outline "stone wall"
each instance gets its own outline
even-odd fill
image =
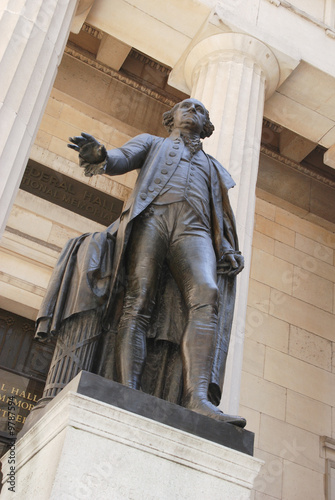
[[[256,433],[255,455],[266,462],[256,484],[255,500],[285,499],[291,500],[324,499],[324,476],[326,468],[325,456],[321,443],[321,436],[335,437],[335,392],[334,337],[335,311],[334,292],[335,273],[334,262],[335,234],[267,201],[257,198],[253,249],[244,352],[240,413],[248,418],[248,428]]]

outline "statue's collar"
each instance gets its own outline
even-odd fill
[[[170,135],[169,138],[174,141],[178,139],[182,139],[185,145],[186,146],[187,146],[193,156],[197,151],[202,150],[202,143],[200,140],[200,138],[192,139],[189,136],[181,134],[179,129],[174,129]]]

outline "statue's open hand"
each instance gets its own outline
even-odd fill
[[[244,257],[239,253],[226,253],[218,265],[218,272],[222,274],[229,275],[227,276],[232,277],[238,274],[243,270],[244,266]]]
[[[92,136],[88,134],[83,132],[80,136],[74,137],[70,137],[69,140],[72,144],[68,144],[68,147],[78,152],[79,154],[79,163],[81,167],[85,169],[85,175],[90,176],[98,174],[103,172],[100,164],[105,161],[107,154],[105,146],[101,144]]]

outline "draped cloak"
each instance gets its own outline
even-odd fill
[[[165,139],[147,134],[141,134],[128,142],[121,148],[109,151],[106,173],[110,175],[119,175],[139,168],[139,175],[133,191],[125,206],[120,218],[103,232],[89,233],[70,240],[63,249],[54,269],[37,318],[36,337],[41,340],[47,340],[58,333],[70,318],[74,319],[84,312],[102,310],[101,330],[102,334],[94,371],[108,378],[115,378],[114,361],[114,341],[122,308],[123,294],[126,280],[124,260],[133,220],[145,210],[165,186],[179,164],[184,145],[176,152],[172,137]],[[219,318],[214,346],[214,358],[209,388],[209,400],[219,405],[234,309],[236,277],[228,277],[220,262],[226,253],[238,253],[238,242],[234,217],[228,197],[228,189],[235,185],[229,173],[211,155],[207,155],[210,167],[210,200],[212,240],[218,263]],[[177,403],[180,396],[182,371],[179,345],[187,319],[187,311],[177,285],[166,267],[160,278],[155,307],[148,332],[148,356],[142,380],[142,390]],[[163,165],[166,171],[165,181],[158,185],[154,180]]]

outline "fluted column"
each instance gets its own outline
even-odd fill
[[[78,0],[2,0],[0,8],[0,31],[1,35],[0,64],[0,163],[1,170],[0,183],[0,236],[4,229],[6,221],[19,186],[32,144],[61,59]]]
[[[191,91],[191,96],[203,102],[210,112],[211,120],[215,126],[215,132],[205,143],[205,150],[213,156],[230,172],[237,185],[230,192],[230,199],[236,218],[241,251],[245,257],[246,265],[245,270],[239,275],[234,320],[227,364],[222,404],[224,411],[236,414],[238,410],[243,354],[243,348],[249,277],[255,204],[255,191],[258,169],[264,102],[276,89],[279,79],[279,65],[274,55],[268,47],[256,39],[245,34],[225,33],[208,37],[193,47],[186,60],[185,67],[185,79]]]

